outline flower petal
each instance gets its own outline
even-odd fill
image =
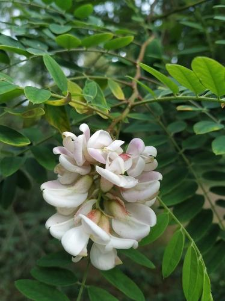
[[[81,214],[80,215],[80,216],[82,220],[82,225],[85,232],[86,233],[88,234],[93,241],[103,245],[108,243],[110,241],[110,237],[107,233],[91,220],[87,217]]]
[[[46,228],[49,229],[52,236],[58,239],[61,239],[64,234],[70,229],[74,226],[73,216],[64,216],[58,213],[56,213],[47,220],[46,224]]]
[[[156,224],[156,215],[154,211],[150,208],[147,206],[143,204],[142,204],[131,203],[126,205],[126,208],[132,217],[133,218],[152,227],[153,226]]]
[[[104,157],[103,152],[101,149],[89,148],[88,147],[88,151],[89,155],[97,161],[103,164],[107,163],[106,162],[106,154]]]
[[[116,263],[117,252],[114,249],[105,253],[104,248],[101,246],[95,243],[92,246],[90,253],[90,257],[92,265],[96,267],[97,269],[102,270],[109,270],[115,267]]]
[[[153,198],[157,193],[159,191],[160,183],[159,181],[155,181],[151,183],[150,183],[147,185],[137,184],[134,188],[126,189],[121,189],[121,193],[124,199],[129,202],[143,202]]]
[[[96,131],[90,138],[87,145],[88,148],[95,148],[100,149],[105,147],[111,144],[112,143],[112,139],[109,133],[103,130],[98,130],[100,131]]]
[[[109,145],[107,147],[108,150],[111,151],[117,151],[117,150],[121,151],[122,149],[120,147],[123,143],[124,145],[124,141],[120,140],[116,140],[114,141]]]
[[[82,166],[84,164],[85,160],[83,149],[84,145],[84,135],[79,135],[81,136],[78,136],[74,143],[74,158],[78,166]]]
[[[81,220],[80,214],[86,215],[91,211],[93,206],[96,202],[98,200],[94,199],[90,199],[92,200],[89,200],[82,204],[79,208],[74,216],[74,221],[76,226]]]
[[[143,155],[147,156],[151,156],[156,157],[157,155],[157,149],[155,147],[151,146],[146,146],[142,154]]]
[[[84,232],[82,226],[78,226],[80,227],[75,227],[67,231],[63,236],[61,241],[64,249],[70,254],[74,256],[75,256],[79,255],[82,250],[86,247],[89,239],[89,235]]]
[[[138,177],[143,171],[145,167],[145,162],[143,158],[139,157],[137,159],[133,160],[133,163],[130,169],[128,169],[127,173],[129,174],[127,175],[134,177]]]
[[[72,172],[78,173],[82,175],[85,175],[89,173],[91,169],[90,165],[80,167],[76,165],[76,164],[75,160],[74,160],[68,156],[64,155],[60,155],[59,160],[59,161],[64,168],[69,171]]]
[[[147,236],[150,230],[150,226],[130,217],[125,218],[127,219],[122,220],[112,219],[112,227],[115,232],[120,236],[124,238],[138,240],[138,241],[144,237]]]
[[[106,245],[105,249],[108,250],[113,249],[111,248],[120,249],[125,249],[136,248],[138,247],[138,243],[137,241],[132,239],[128,239],[116,237],[111,235],[111,238],[110,242]]]
[[[139,138],[135,138],[131,140],[129,144],[127,149],[127,153],[133,155],[139,155],[143,152],[145,148],[145,144],[144,144],[143,140],[142,140]]]
[[[152,171],[157,168],[158,164],[158,163],[156,159],[154,159],[154,161],[150,163],[147,163],[145,166],[144,171]]]

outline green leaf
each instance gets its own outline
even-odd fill
[[[97,83],[95,81],[87,80],[86,79],[85,85],[83,89],[83,94],[85,95],[83,95],[86,100],[88,103],[92,103],[93,99],[96,97],[97,93]]]
[[[63,267],[71,263],[71,256],[67,253],[64,251],[60,251],[58,252],[49,254],[44,256],[38,260],[37,261],[37,265],[41,267]]]
[[[61,301],[69,301],[69,300],[66,295],[55,288],[39,282],[35,280],[26,279],[16,280],[15,285],[16,287],[25,297],[35,301],[50,301],[54,300]]]
[[[170,192],[178,186],[182,185],[182,183],[186,178],[188,174],[188,169],[186,168],[180,167],[176,167],[171,171],[165,174],[163,178],[163,184],[161,189],[160,190],[161,195],[164,195]]]
[[[163,202],[168,206],[173,206],[177,204],[179,204],[183,202],[189,198],[194,195],[198,187],[198,185],[193,181],[185,181],[182,185],[177,188],[174,189],[169,193],[163,196]]]
[[[205,235],[197,242],[197,245],[201,253],[203,254],[209,251],[215,243],[219,234],[220,230],[220,227],[216,224],[212,224]]]
[[[0,63],[7,65],[10,64],[10,60],[8,55],[5,51],[1,50],[0,51]]]
[[[139,301],[145,301],[145,298],[142,292],[136,284],[127,276],[121,272],[118,268],[114,268],[114,269],[107,271],[101,271],[102,276],[108,280],[109,282],[123,293],[129,298],[132,300]]]
[[[189,136],[187,139],[183,140],[182,145],[183,148],[186,149],[196,149],[200,148],[206,143],[207,139],[205,136],[198,136],[194,135],[196,136]]]
[[[141,68],[143,69],[154,76],[155,77],[166,86],[175,94],[177,94],[179,91],[179,89],[177,85],[169,78],[160,72],[151,67],[148,66],[142,63],[140,63]]]
[[[14,82],[13,78],[8,75],[4,73],[0,72],[0,81],[5,81],[13,84]]]
[[[0,183],[0,204],[3,209],[7,209],[13,202],[15,196],[16,190],[17,179],[17,175],[16,173],[8,177]]]
[[[87,48],[99,45],[100,44],[110,40],[113,38],[113,34],[111,33],[102,33],[98,34],[95,34],[84,38],[81,42],[83,46]]]
[[[72,0],[62,0],[64,1],[60,0],[56,0],[53,2],[55,2],[57,6],[63,10],[65,10],[65,11],[70,9],[72,5]]]
[[[164,212],[166,213],[159,214],[157,218],[157,222],[155,226],[152,228],[151,229],[150,233],[144,238],[140,241],[139,245],[142,246],[149,244],[155,241],[156,240],[163,234],[167,227],[169,222],[169,217],[168,213]]]
[[[26,169],[29,174],[38,184],[42,184],[42,183],[47,181],[47,174],[46,169],[41,166],[34,158],[29,158],[26,160],[25,167]]]
[[[90,4],[86,4],[79,6],[76,10],[75,8],[74,15],[74,16],[80,19],[84,19],[89,17],[92,14],[93,10],[93,5],[89,3]]]
[[[76,283],[77,279],[73,272],[69,270],[57,267],[36,267],[31,270],[31,275],[37,280],[46,284],[52,285],[55,286],[67,286],[72,285]]]
[[[174,64],[168,64],[167,63],[166,68],[170,75],[176,79],[181,85],[187,88],[196,94],[196,95],[205,91],[205,87],[201,84],[198,78],[195,73],[191,70],[187,68],[180,65]]]
[[[107,42],[104,44],[104,48],[108,50],[114,50],[122,48],[127,46],[133,41],[134,37],[132,36],[126,36],[124,37],[116,38],[112,40]]]
[[[45,117],[50,125],[51,125],[61,132],[61,133],[65,131],[70,131],[70,125],[68,117],[66,110],[64,106],[55,106],[45,105]]]
[[[180,261],[183,251],[185,238],[183,233],[180,229],[174,233],[167,246],[164,252],[162,266],[162,273],[164,278],[168,277],[175,269]]]
[[[225,177],[225,172],[219,171],[212,171],[214,170],[203,173],[202,177],[207,180],[212,181],[224,181]]]
[[[198,23],[194,22],[186,21],[181,21],[180,24],[182,24],[192,28],[198,29],[202,31],[203,29],[202,25]]]
[[[19,54],[20,55],[29,56],[29,54],[24,47],[20,42],[8,36],[1,34],[0,37],[0,49],[8,51]]]
[[[198,274],[196,283],[195,288],[193,294],[193,299],[190,301],[199,301],[201,297],[203,288],[204,274],[204,272],[205,268],[204,268],[201,260],[199,260],[198,263]]]
[[[35,158],[38,162],[41,165],[45,168],[49,170],[53,170],[56,164],[56,158],[52,151],[48,147],[44,146],[33,146],[32,148],[31,146],[31,151]]]
[[[208,252],[204,255],[204,259],[208,270],[210,272],[212,272],[219,268],[223,263],[223,261],[225,257],[225,251],[224,253],[225,247],[225,241],[221,240],[218,240],[215,245],[211,248],[209,252]]]
[[[180,105],[176,107],[177,111],[198,111],[202,112],[207,110],[206,109],[201,107],[197,107],[188,105]]]
[[[185,130],[187,126],[186,122],[182,121],[176,121],[171,123],[170,123],[167,128],[168,131],[172,134],[173,134],[181,132]]]
[[[221,207],[224,208],[225,208],[225,200],[221,199],[220,199],[216,201],[216,205]]]
[[[121,88],[118,83],[110,79],[108,81],[108,85],[111,91],[116,98],[120,100],[124,100],[125,98],[124,94]]]
[[[225,69],[221,64],[214,60],[210,58],[204,57],[196,57],[192,62],[192,68],[193,70],[201,81],[204,86],[218,96],[221,96],[225,94],[225,85],[224,81],[225,73]]]
[[[211,187],[210,190],[212,192],[218,195],[224,196],[225,194],[225,186],[213,186],[215,187]]]
[[[2,159],[0,163],[1,171],[3,177],[7,177],[13,174],[23,165],[25,161],[25,157],[6,157]]]
[[[200,121],[195,124],[193,128],[195,133],[198,135],[199,134],[203,134],[208,133],[213,131],[217,131],[223,129],[224,127],[223,125],[212,121]]]
[[[137,250],[132,248],[131,249],[127,249],[121,250],[119,252],[129,258],[136,263],[140,265],[144,266],[148,268],[153,269],[155,268],[155,266],[147,257]]]
[[[214,43],[220,45],[225,45],[225,40],[218,40]]]
[[[23,109],[13,109],[5,108],[4,110],[8,113],[12,115],[19,116],[26,119],[27,118],[35,118],[41,116],[45,114],[45,112],[42,108],[38,107],[30,109],[24,111]]]
[[[14,90],[18,88],[19,87],[6,81],[1,81],[0,79],[0,95],[1,95]]]
[[[30,144],[30,140],[26,137],[20,133],[15,130],[5,126],[1,125],[0,126],[0,141],[3,143],[14,146],[18,147],[22,147]]]
[[[26,191],[30,190],[32,186],[31,180],[30,179],[26,172],[25,172],[22,170],[18,170],[16,174],[17,174],[17,186],[22,189]]]
[[[147,145],[151,145],[157,147],[164,144],[168,142],[168,136],[164,135],[151,135],[150,137],[146,137],[144,140],[145,144]],[[128,118],[130,115],[129,113]]]
[[[50,24],[49,27],[52,32],[56,34],[63,34],[71,30],[72,27],[68,25],[51,24]]]
[[[184,294],[187,300],[188,301],[192,301],[193,299],[198,276],[198,262],[197,255],[195,249],[191,246],[190,246],[187,251],[184,261],[183,267],[182,280]]]
[[[220,136],[213,140],[212,145],[212,149],[216,156],[217,155],[224,155],[225,153],[225,135],[221,136]]]
[[[180,55],[188,55],[198,53],[208,52],[209,51],[209,47],[205,46],[195,46],[197,47],[186,48],[182,50],[177,53],[178,57]]]
[[[64,74],[57,62],[50,56],[48,55],[44,55],[43,57],[44,63],[47,69],[51,75],[56,84],[62,92],[66,92],[67,90],[67,79]]]
[[[145,114],[147,113],[129,113],[128,115],[128,119],[129,118],[137,120],[141,120],[148,121],[151,119],[151,115],[149,113]]]
[[[213,218],[213,214],[211,210],[209,209],[204,209],[196,215],[190,222],[187,226],[186,228],[188,232],[195,241],[197,241],[203,237],[204,235],[209,229],[212,223]]]
[[[190,220],[196,216],[201,210],[204,204],[204,197],[201,195],[193,195],[193,196],[180,204],[174,207],[173,214],[178,218],[180,222],[186,222]]]
[[[89,286],[88,289],[88,294],[90,301],[119,301],[118,299],[113,296],[105,290],[104,289],[93,286]]]
[[[203,287],[202,298],[201,296],[201,301],[210,301],[212,300],[211,295],[211,286],[209,277],[207,273],[204,273]]]
[[[81,44],[81,40],[76,37],[70,34],[62,34],[64,35],[60,35],[56,37],[56,40],[55,38],[57,44],[65,48],[70,50],[71,48],[75,48]]]
[[[29,101],[30,101],[34,104],[39,104],[44,102],[48,100],[51,96],[51,92],[47,90],[41,89],[34,87],[28,86],[24,88],[24,91],[25,95]]]

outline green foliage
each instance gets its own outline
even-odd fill
[[[182,230],[178,230],[172,237],[170,241],[165,250],[163,258],[162,268],[162,272],[164,277],[168,277],[174,270],[178,264],[181,258],[183,252],[184,244],[184,240],[185,238],[183,233]]]
[[[167,1],[159,1],[150,7],[151,15],[145,8],[145,1],[112,1],[106,5],[106,1],[43,0],[39,1],[18,1],[0,4],[2,15],[0,42],[0,138],[1,145],[0,174],[0,218],[5,217],[0,229],[2,248],[0,261],[4,275],[0,289],[3,294],[3,300],[21,299],[9,283],[14,279],[31,276],[27,273],[36,261],[37,267],[33,268],[31,273],[37,280],[18,280],[15,285],[25,297],[34,300],[69,300],[63,292],[54,286],[70,286],[64,289],[71,299],[76,298],[80,286],[83,263],[78,263],[75,269],[70,255],[60,249],[56,240],[48,244],[43,224],[50,214],[44,202],[40,202],[40,184],[52,178],[52,172],[57,162],[52,152],[53,147],[61,144],[61,132],[72,131],[76,133],[80,123],[87,122],[92,130],[110,129],[114,137],[126,141],[133,137],[141,137],[147,145],[157,146],[159,169],[163,176],[158,202],[153,207],[157,214],[157,222],[148,235],[138,243],[145,248],[118,251],[118,255],[129,264],[122,266],[129,278],[117,268],[101,274],[119,291],[115,292],[94,272],[89,273],[83,296],[84,300],[120,300],[124,299],[142,300],[149,299],[182,300],[179,277],[179,272],[183,264],[183,287],[185,298],[192,301],[212,301],[211,288],[216,301],[223,298],[221,279],[217,274],[224,263],[224,229],[223,210],[225,206],[224,173],[225,137],[224,133],[225,79],[223,44],[223,5],[213,6],[213,2],[190,3],[173,5]],[[171,276],[169,282],[160,282],[159,269],[162,263],[163,277]],[[167,228],[175,224],[178,230],[171,236],[170,230],[163,236]],[[145,44],[152,31],[155,37],[149,45]],[[39,254],[50,254],[42,257],[38,260]],[[182,255],[187,252],[183,263]],[[141,267],[134,269],[134,263]]]
[[[55,300],[62,301],[66,301],[70,300],[66,297],[67,296],[55,288],[51,286],[46,285],[35,280],[24,279],[22,280],[16,280],[15,284],[18,290],[26,297],[35,301],[39,301],[43,300],[50,301],[54,299]]]
[[[122,292],[129,298],[132,300],[135,300],[140,301],[145,300],[145,298],[142,292],[134,282],[127,276],[118,269],[116,268],[113,269],[108,271],[102,271],[101,273],[103,277],[107,279],[110,283]]]

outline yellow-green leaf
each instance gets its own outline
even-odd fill
[[[26,146],[26,145],[30,144],[30,140],[26,137],[20,133],[15,130],[5,126],[1,125],[0,126],[0,141],[3,143],[18,147]]]
[[[110,79],[108,81],[108,85],[111,91],[116,98],[120,100],[124,100],[125,98],[124,94],[119,84],[116,82]]]

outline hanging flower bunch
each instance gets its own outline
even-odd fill
[[[81,124],[80,129],[83,134],[77,136],[69,132],[63,133],[63,146],[54,148],[53,153],[59,155],[59,163],[54,170],[58,175],[58,179],[44,183],[41,187],[45,201],[56,208],[57,212],[47,220],[46,225],[52,236],[60,240],[64,249],[73,256],[73,261],[77,262],[82,258],[88,256],[88,250],[90,246],[90,260],[95,267],[102,270],[108,270],[122,262],[117,255],[117,249],[137,248],[140,240],[149,234],[150,228],[156,224],[156,215],[150,207],[155,201],[159,189],[162,176],[159,172],[154,171],[157,166],[156,156],[157,152],[153,146],[146,146],[140,138],[134,138],[129,144],[125,153],[121,147],[125,141],[112,139],[109,133],[103,130],[96,131],[91,137],[89,128],[87,124]]]

